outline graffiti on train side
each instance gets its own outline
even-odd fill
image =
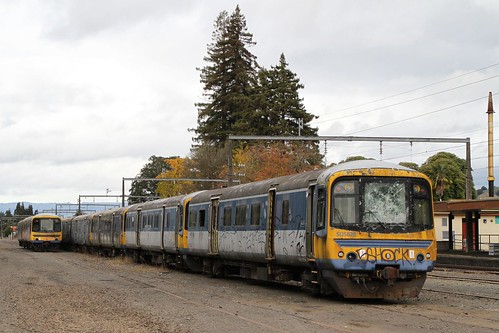
[[[403,262],[406,263],[413,264],[415,257],[415,252],[413,249],[399,248],[392,249],[376,248],[371,248],[361,248],[356,250],[360,260],[363,260],[373,264],[380,261],[384,262],[397,263]]]
[[[305,245],[305,230],[281,230],[276,232],[276,245],[282,249],[282,253],[286,255],[300,255],[304,254],[305,250],[304,251]]]
[[[244,232],[232,231],[226,231],[224,232],[219,232],[219,250],[222,251],[234,252],[253,253],[264,253],[265,241],[265,231],[248,231]]]
[[[275,232],[275,240],[276,246],[281,248],[283,254],[288,255],[296,255],[301,256],[305,254],[305,219],[300,214],[293,216],[290,214],[291,217],[288,226],[289,230],[284,228]],[[278,222],[282,222],[277,218]]]

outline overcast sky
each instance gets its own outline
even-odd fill
[[[305,87],[300,93],[308,112],[320,117],[312,123],[323,136],[387,136],[471,138],[473,175],[476,187],[487,185],[487,94],[499,92],[499,1],[467,1],[257,1],[70,0],[17,1],[0,0],[0,202],[76,202],[80,194],[121,194],[122,177],[135,177],[151,155],[188,156],[192,135],[187,129],[196,127],[197,113],[195,103],[202,102],[202,86],[197,68],[202,67],[217,15],[224,10],[230,13],[239,5],[256,45],[250,48],[260,65],[268,68],[277,64],[281,53],[285,54],[290,69],[298,76]],[[439,151],[449,151],[465,159],[464,144],[384,143],[382,156],[377,142],[330,142],[327,146],[327,163],[338,162],[354,154],[394,162],[406,161],[420,164]]]

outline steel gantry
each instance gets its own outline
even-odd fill
[[[472,183],[471,170],[471,149],[470,138],[447,138],[415,137],[373,137],[351,136],[314,136],[310,137],[296,136],[246,136],[230,135],[228,138],[229,149],[228,166],[228,185],[232,186],[234,181],[233,178],[232,151],[232,141],[239,140],[250,140],[273,141],[342,141],[346,142],[359,141],[369,141],[380,142],[380,147],[383,142],[407,142],[411,144],[415,142],[438,143],[464,143],[466,146],[466,199],[471,199],[472,190],[471,181]]]

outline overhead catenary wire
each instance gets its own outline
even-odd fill
[[[353,109],[386,100],[423,89],[443,83],[475,73],[482,71],[486,69],[494,67],[499,65],[499,62],[498,62],[463,74],[446,79],[442,80],[416,88],[412,89],[382,98],[360,104],[348,107],[330,112],[331,113],[338,113],[344,111]],[[413,99],[390,105],[354,114],[355,115],[373,111],[380,109],[386,108],[410,102],[454,90],[467,86],[478,83],[498,77],[499,75],[490,77],[463,85],[459,86]],[[314,124],[319,123],[341,119],[351,115],[347,115],[347,116],[331,119],[322,120],[318,121],[313,121]]]
[[[442,108],[415,116],[403,119],[393,122],[380,125],[366,129],[361,130],[349,133],[348,135],[352,135],[384,127],[392,125],[411,120],[444,111],[461,106],[482,100],[489,97],[487,96],[489,95],[482,97],[464,102],[450,106]],[[497,95],[497,93],[493,93],[493,96]]]

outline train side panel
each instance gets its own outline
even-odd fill
[[[306,189],[290,191],[281,193],[277,192],[276,198],[275,217],[275,231],[273,237],[275,252],[276,263],[286,265],[307,265],[305,241],[306,213]]]
[[[154,252],[160,252],[163,250],[162,237],[162,232],[161,234],[162,226],[161,224],[162,220],[162,209],[157,209],[149,210],[143,209],[141,213],[141,217],[139,233],[139,241],[141,249]]]

